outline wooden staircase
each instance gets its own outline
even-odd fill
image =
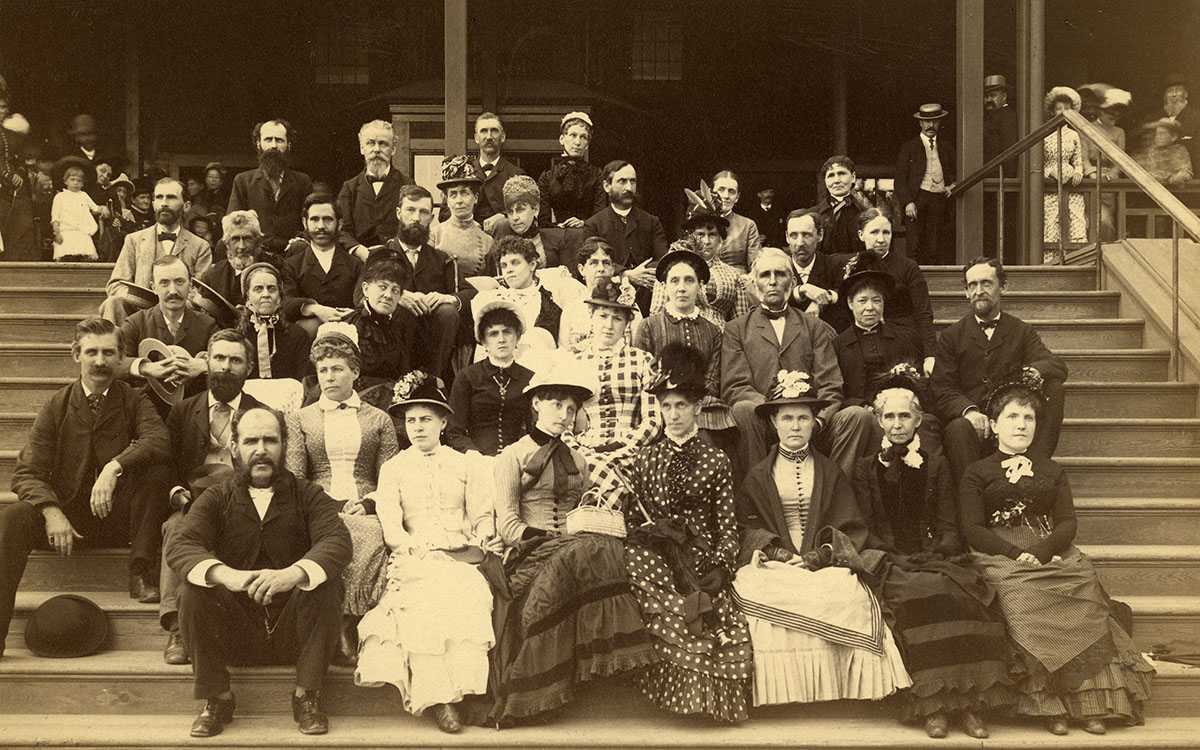
[[[1161,661],[1146,725],[1095,737],[1076,729],[1061,739],[1023,721],[995,720],[991,739],[981,743],[955,731],[945,740],[928,740],[919,728],[897,725],[889,702],[777,707],[756,712],[743,727],[718,727],[706,721],[673,717],[654,710],[628,684],[609,682],[581,691],[580,700],[548,725],[501,731],[471,728],[452,738],[403,712],[396,690],[356,688],[350,670],[333,668],[325,692],[332,730],[325,737],[302,737],[286,711],[293,673],[284,667],[235,670],[238,717],[217,739],[192,740],[186,735],[195,711],[190,668],[165,666],[160,656],[166,635],[159,629],[155,605],[141,605],[125,596],[125,552],[100,549],[65,560],[37,552],[30,558],[0,667],[0,747],[340,747],[607,748],[636,747],[706,748],[729,747],[782,748],[801,744],[817,747],[1104,747],[1179,748],[1200,746],[1194,727],[1200,715],[1200,671]],[[1134,609],[1136,642],[1144,651],[1162,654],[1200,653],[1200,425],[1196,384],[1168,382],[1168,351],[1142,348],[1142,320],[1117,318],[1119,296],[1095,290],[1090,268],[1010,268],[1006,309],[1034,324],[1071,369],[1059,458],[1070,474],[1080,521],[1079,544],[1092,556],[1109,591]],[[74,323],[97,308],[110,267],[97,264],[0,264],[0,488],[7,490],[15,459],[42,401],[76,375],[68,347]],[[111,634],[106,652],[84,659],[38,659],[23,650],[23,630],[30,614],[44,599],[61,592],[83,593],[109,614]],[[926,268],[939,330],[966,312],[960,268]],[[0,491],[0,505],[16,500]]]

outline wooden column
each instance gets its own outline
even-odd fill
[[[124,47],[125,151],[130,163],[125,167],[130,178],[135,178],[142,173],[140,146],[140,84],[141,30],[146,20],[139,13],[140,4],[131,4],[128,16],[127,37]]]
[[[957,110],[958,178],[969,176],[983,166],[983,117],[982,84],[984,76],[984,0],[956,0],[957,82]],[[977,183],[956,201],[956,258],[960,264],[983,253],[983,185]]]
[[[848,155],[848,77],[846,56],[844,52],[837,52],[832,55],[834,96],[832,110],[832,120],[833,142],[832,154]],[[824,176],[820,174],[819,181],[823,184]]]
[[[1019,122],[1019,135],[1024,136],[1043,122],[1044,71],[1045,57],[1044,35],[1045,29],[1044,0],[1019,0],[1017,23],[1017,78],[1015,95]],[[1035,145],[1021,155],[1019,163],[1021,186],[1021,244],[1018,258],[1021,263],[1041,264],[1043,249],[1043,150]]]
[[[444,151],[447,156],[467,154],[467,0],[444,0],[444,78],[445,124]]]

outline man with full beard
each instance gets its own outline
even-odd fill
[[[256,214],[250,211],[238,211],[224,216],[221,221],[222,227],[222,241],[226,249],[226,258],[215,263],[198,278],[235,306],[242,303],[241,275],[245,269],[256,261],[263,237]]]
[[[234,414],[263,405],[253,397],[241,391],[254,361],[253,349],[248,341],[235,331],[223,328],[209,338],[207,350],[207,391],[188,398],[172,407],[165,422],[171,442],[170,463],[174,485],[169,495],[169,503],[173,513],[162,526],[164,549],[168,546],[188,510],[188,505],[209,487],[232,473],[231,422]],[[189,661],[178,626],[178,580],[164,559],[160,572],[161,601],[159,607],[160,624],[169,634],[163,660],[169,664],[185,664]]]
[[[609,198],[609,205],[590,217],[583,226],[590,236],[598,236],[606,240],[614,249],[614,264],[638,290],[638,301],[644,315],[649,312],[650,294],[656,280],[654,270],[637,267],[649,260],[659,260],[668,252],[668,244],[663,226],[658,218],[634,205],[637,198],[637,173],[632,164],[624,160],[615,160],[604,166],[602,186]]]
[[[118,326],[138,308],[126,295],[126,281],[143,287],[152,287],[152,266],[156,260],[165,256],[178,257],[193,275],[200,275],[212,265],[212,252],[209,243],[182,226],[182,217],[189,206],[182,183],[172,178],[163,178],[156,183],[153,190],[153,208],[156,224],[127,236],[106,286],[107,299],[100,306],[100,315]]]
[[[402,187],[397,213],[399,220],[397,236],[370,254],[368,265],[384,259],[396,260],[403,271],[403,289],[395,315],[416,332],[417,350],[414,354],[413,364],[437,376],[444,376],[448,368],[450,355],[456,342],[463,301],[471,296],[470,289],[459,289],[459,276],[455,262],[449,255],[429,245],[430,226],[433,216],[431,194],[420,185]]]
[[[301,734],[325,734],[329,723],[322,707],[320,690],[341,631],[343,588],[341,573],[350,560],[352,548],[349,532],[339,517],[337,503],[316,484],[287,472],[282,461],[287,441],[283,415],[265,408],[254,408],[231,417],[235,475],[206,490],[191,506],[166,552],[167,561],[183,584],[179,596],[179,622],[184,643],[194,665],[194,696],[207,702],[190,729],[192,737],[216,736],[233,718],[235,705],[227,665],[296,663],[296,685],[289,698]]]
[[[395,235],[398,223],[394,212],[400,188],[410,183],[409,178],[392,164],[395,148],[394,131],[391,123],[381,120],[374,120],[363,125],[358,134],[360,148],[364,161],[364,170],[343,183],[337,198],[338,209],[344,221],[343,231],[352,237],[357,244],[352,250],[365,259],[366,248],[382,244]]]
[[[122,359],[121,333],[110,321],[94,317],[77,324],[71,353],[79,368],[80,377],[51,396],[40,409],[27,443],[18,456],[11,486],[18,499],[0,510],[0,657],[9,629],[16,593],[30,551],[47,550],[69,557],[75,548],[130,547],[130,596],[144,602],[158,601],[158,591],[151,578],[158,569],[159,527],[166,512],[162,499],[168,485],[166,430],[147,397],[115,376]]]
[[[301,231],[301,213],[304,200],[313,190],[311,179],[307,174],[289,168],[290,153],[295,144],[295,132],[286,120],[272,119],[257,124],[253,131],[253,139],[258,155],[259,167],[239,174],[235,177],[227,211],[252,210],[257,214],[264,237],[263,244],[266,249],[275,252],[283,252],[291,238]]]
[[[323,323],[340,321],[351,312],[355,302],[355,292],[362,269],[362,261],[337,245],[339,214],[332,194],[316,193],[304,198],[302,210],[306,231],[304,237],[294,242],[282,265],[285,314],[307,332],[310,338],[314,337],[317,329]]]

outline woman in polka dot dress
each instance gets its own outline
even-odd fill
[[[669,344],[662,351],[656,381],[648,387],[659,398],[667,436],[636,457],[627,481],[637,501],[627,511],[630,529],[626,552],[629,575],[659,661],[637,678],[643,693],[660,708],[680,714],[707,714],[720,721],[738,722],[746,719],[750,696],[752,657],[746,621],[734,605],[729,587],[738,546],[731,470],[727,456],[698,434],[697,420],[705,393],[705,357],[697,350],[682,344]]]

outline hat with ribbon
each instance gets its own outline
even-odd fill
[[[388,412],[396,416],[401,416],[408,407],[419,405],[426,405],[440,408],[447,416],[453,413],[444,390],[444,385],[440,379],[431,376],[423,370],[413,370],[398,380],[393,388],[393,401],[388,407]]]
[[[192,284],[197,293],[195,299],[196,305],[212,317],[223,327],[230,327],[237,316],[236,306],[215,289],[197,278],[192,278]]]
[[[677,391],[689,398],[697,401],[703,398],[707,392],[705,381],[707,370],[707,361],[704,355],[696,348],[680,342],[673,342],[664,346],[654,364],[646,390],[655,395],[661,397],[672,391]]]
[[[913,117],[920,120],[934,120],[943,118],[949,115],[949,111],[943,109],[941,105],[937,103],[921,104],[917,112],[913,114]]]
[[[151,362],[156,362],[178,356],[191,358],[191,354],[181,346],[173,344],[169,345],[155,338],[148,338],[141,341],[138,348],[138,357]],[[184,392],[184,385],[182,381],[173,381],[163,380],[147,376],[146,380],[156,395],[169,405],[175,405],[182,400]]]
[[[599,383],[594,370],[590,369],[579,359],[570,355],[557,352],[545,358],[544,366],[538,368],[523,391],[524,395],[533,396],[540,389],[551,387],[568,389],[575,392],[581,403],[588,400],[599,390]]]
[[[157,294],[151,289],[123,279],[117,279],[113,282],[122,288],[124,298],[131,303],[136,310],[142,310],[151,308],[158,304],[159,300]]]

